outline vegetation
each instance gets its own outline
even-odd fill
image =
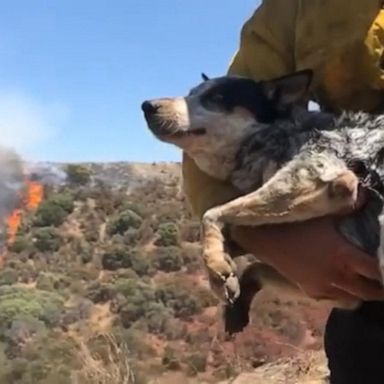
[[[171,174],[158,172],[162,181],[136,177],[127,165],[70,165],[65,168],[67,175],[66,183],[45,186],[45,198],[37,210],[23,213],[22,222],[13,244],[8,247],[0,274],[0,383],[82,384],[145,384],[152,376],[161,377],[161,373],[177,371],[196,378],[196,382],[225,378],[238,370],[233,361],[245,368],[258,364],[271,356],[276,357],[292,351],[290,344],[298,345],[303,338],[304,327],[311,328],[319,341],[321,337],[321,322],[313,320],[315,311],[306,303],[301,306],[303,314],[308,307],[308,317],[299,317],[296,302],[284,306],[276,299],[258,302],[251,337],[243,338],[236,356],[231,356],[232,344],[225,339],[215,309],[218,303],[209,290],[202,266],[199,242],[199,224],[189,216],[182,199],[178,198],[179,178]]]
[[[86,167],[81,165],[75,164],[71,164],[67,166],[66,165],[65,171],[67,175],[67,181],[72,185],[85,185],[90,182],[91,178],[91,174],[90,170]]]

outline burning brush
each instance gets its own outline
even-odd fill
[[[12,151],[0,148],[0,262],[5,258],[6,248],[13,244],[16,238],[17,233],[21,223],[23,212],[37,209],[43,198],[43,186],[39,181],[37,175],[32,175],[28,176],[24,174],[22,163],[17,154]]]

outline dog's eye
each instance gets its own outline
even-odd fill
[[[224,101],[224,95],[220,93],[216,93],[212,95],[210,99],[211,99],[211,101],[216,103],[220,103]]]

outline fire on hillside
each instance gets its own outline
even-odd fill
[[[22,221],[22,218],[24,213],[36,210],[39,206],[43,199],[44,191],[43,185],[34,177],[30,176],[25,176],[22,188],[17,191],[18,197],[16,206],[6,218],[5,221],[5,249],[1,253],[1,261],[3,261],[6,253],[6,248],[12,245],[15,240]]]

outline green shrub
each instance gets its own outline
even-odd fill
[[[59,226],[63,223],[67,216],[69,214],[73,211],[74,207],[74,199],[72,195],[68,193],[57,193],[42,203],[37,210],[35,216],[33,220],[33,224],[40,227],[49,226]]]
[[[182,268],[183,264],[183,260],[180,248],[172,246],[167,247],[160,247],[155,250],[152,254],[151,259],[152,257],[152,263],[155,269],[160,270],[166,272],[171,272],[178,271]]]
[[[67,180],[70,184],[77,185],[85,185],[89,183],[91,179],[91,171],[86,167],[81,165],[75,164],[69,164],[65,169],[66,174],[67,176]]]
[[[38,334],[42,335],[48,331],[44,323],[44,322],[33,317],[28,315],[16,315],[14,319],[10,322],[8,328],[4,333],[4,340],[8,343],[12,343],[15,345],[19,344],[23,344],[29,340],[34,336]]]
[[[129,228],[125,233],[124,236],[124,244],[126,244],[128,246],[133,247],[139,244],[139,242],[141,239],[141,233],[140,229]]]
[[[131,252],[125,247],[121,245],[114,245],[107,251],[102,255],[102,267],[107,270],[114,271],[121,268],[130,268],[132,264],[131,259]]]
[[[15,241],[8,247],[9,251],[17,253],[21,253],[21,252],[29,250],[29,251],[33,248],[33,244],[30,241],[26,236],[23,236],[17,235]]]
[[[179,234],[178,227],[173,223],[163,223],[161,224],[160,224],[157,231],[157,235],[159,236],[155,243],[156,245],[165,247],[178,245],[179,241]]]
[[[186,357],[185,361],[188,367],[188,373],[193,376],[199,373],[204,372],[206,371],[207,363],[207,353],[205,352],[196,352]]]
[[[76,358],[76,343],[69,338],[65,340],[57,333],[52,332],[35,338],[32,343],[27,343],[23,351],[23,358],[26,362],[23,369],[20,370],[21,376],[20,383],[63,384],[71,384],[71,372],[79,367],[79,362]]]
[[[114,289],[112,285],[110,284],[102,283],[98,281],[95,281],[90,284],[87,288],[85,295],[85,297],[92,301],[94,304],[104,303],[110,300],[111,300],[114,295]]]
[[[123,235],[127,230],[132,228],[137,230],[141,226],[142,222],[142,218],[138,214],[133,211],[128,209],[124,211],[114,218],[108,223],[107,230],[108,234],[113,235],[118,234]]]
[[[167,307],[172,309],[176,317],[182,318],[184,319],[189,318],[193,315],[198,314],[202,308],[198,298],[193,290],[189,287],[181,280],[171,280],[163,283],[158,286],[157,291],[157,298]]]
[[[151,308],[151,304],[157,301],[155,292],[152,287],[139,280],[131,279],[121,279],[114,284],[114,291],[124,296],[126,303],[121,308],[119,312],[122,325],[127,328],[134,324],[137,320],[145,316]]]
[[[145,253],[137,249],[130,249],[128,252],[129,257],[130,261],[130,268],[140,277],[152,275],[154,271],[151,264],[149,259]]]
[[[34,244],[37,249],[42,252],[46,252],[50,251],[54,252],[60,249],[62,241],[57,231],[53,228],[47,227],[49,228],[40,228],[34,232]]]
[[[147,209],[143,203],[139,202],[128,201],[127,203],[126,200],[123,204],[123,210],[128,210],[132,211],[142,218],[147,215]]]
[[[202,270],[202,250],[200,246],[195,244],[185,244],[182,249],[183,266],[184,265],[185,266],[188,273],[195,273]]]
[[[42,290],[51,291],[55,290],[59,290],[59,291],[69,287],[70,286],[70,282],[68,278],[64,275],[47,272],[41,272],[41,274],[40,272],[36,281],[36,288]]]
[[[69,214],[73,212],[74,208],[74,197],[71,193],[65,192],[61,192],[63,193],[57,193],[52,196],[49,201],[53,204],[54,204],[60,207],[66,212]]]
[[[115,271],[122,268],[130,268],[140,276],[150,274],[151,270],[151,266],[148,260],[136,249],[131,249],[127,247],[120,245],[114,245],[111,249],[105,252],[102,256],[102,265],[105,270]]]
[[[46,201],[41,204],[38,209],[34,218],[33,223],[34,225],[39,227],[52,226],[60,226],[64,221],[67,215],[66,211],[61,207],[49,201]]]
[[[2,270],[0,270],[0,286],[7,285],[11,285],[17,282],[18,280],[18,272],[14,269],[10,268],[6,268]]]
[[[150,333],[159,334],[163,333],[167,324],[167,321],[173,317],[173,313],[169,308],[165,307],[163,303],[157,302],[150,302],[146,308],[145,315],[145,321],[147,329]]]
[[[3,286],[4,287],[0,287],[0,330],[9,325],[14,320],[21,317],[32,317],[42,321],[48,326],[52,326],[56,325],[60,311],[64,303],[63,298],[55,293],[33,289]]]

